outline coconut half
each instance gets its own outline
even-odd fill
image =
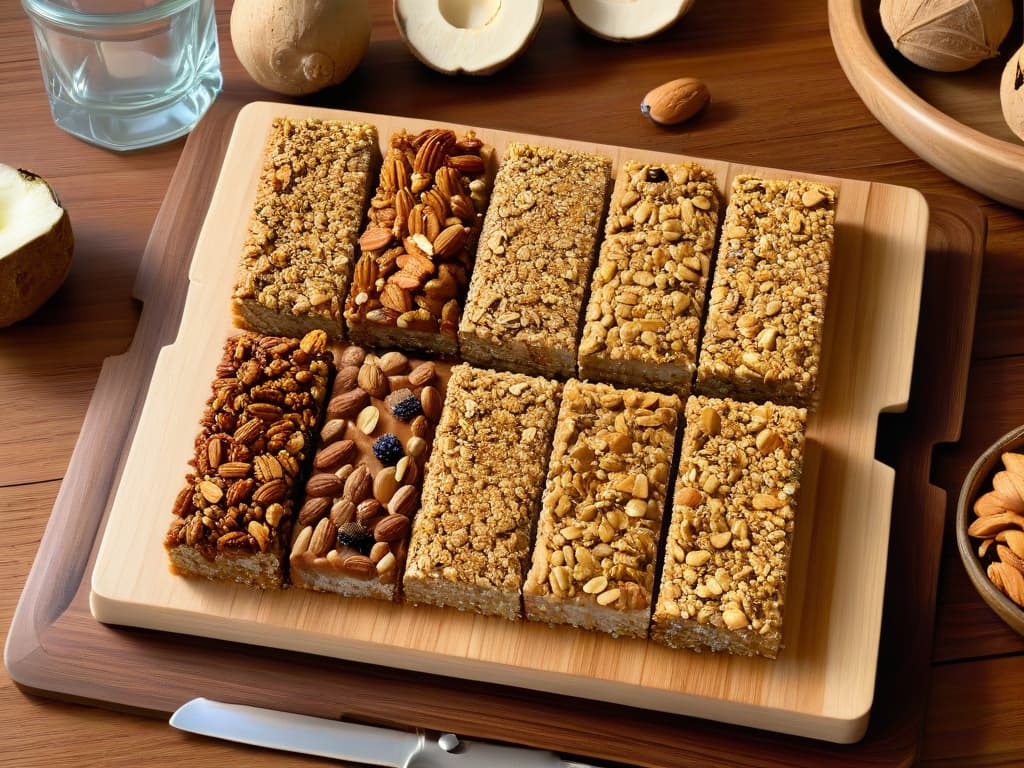
[[[5,327],[34,313],[62,284],[70,268],[73,249],[73,238],[69,218],[49,184],[35,174],[0,164],[0,327]]]
[[[629,41],[645,39],[656,35],[676,23],[692,6],[694,0],[563,0],[563,3],[578,23],[591,33],[599,37],[613,41]]]
[[[426,65],[445,74],[487,75],[497,71],[511,62],[526,49],[538,28],[543,8],[543,0],[394,0],[393,13],[400,35],[411,52]]]

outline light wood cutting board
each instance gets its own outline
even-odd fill
[[[224,337],[231,333],[229,298],[269,123],[277,115],[368,121],[376,125],[384,143],[394,130],[430,127],[427,121],[271,103],[253,103],[239,115],[192,262],[189,290],[177,340],[160,353],[92,575],[91,607],[97,620],[306,652],[411,670],[480,680],[689,715],[840,742],[857,741],[866,727],[874,688],[893,490],[893,470],[874,459],[878,413],[904,409],[908,400],[924,264],[928,211],[923,197],[913,189],[697,159],[715,172],[723,191],[738,172],[818,178],[838,185],[837,243],[826,322],[822,398],[809,426],[807,457],[784,620],[784,649],[776,661],[674,651],[642,641],[619,640],[588,632],[463,614],[453,610],[383,604],[297,590],[266,593],[170,575],[162,542]],[[501,153],[508,141],[521,140],[606,154],[617,165],[627,159],[680,161],[682,156],[482,129],[476,130]]]

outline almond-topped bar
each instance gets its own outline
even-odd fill
[[[660,586],[651,634],[653,640],[671,647],[776,657],[781,644],[783,606],[789,567],[797,496],[802,475],[806,409],[786,405],[760,404],[695,396],[689,397],[685,410],[686,424]]]
[[[565,384],[529,574],[523,590],[526,616],[532,620],[567,624],[626,637],[646,637],[649,624],[657,554],[672,459],[680,399],[675,396],[571,380]]]
[[[611,160],[587,153],[514,143],[509,146],[496,177],[492,197],[483,226],[475,266],[459,332],[460,353],[465,360],[479,366],[566,378],[575,374],[581,310],[593,265],[610,177]]]
[[[174,519],[165,540],[173,572],[217,580],[238,582],[261,588],[281,588],[296,495],[301,486],[334,363],[325,332],[316,329],[299,340],[244,333],[227,340],[195,443],[193,467],[174,503]]]
[[[481,370],[462,363],[452,369],[446,400],[428,464],[420,511],[415,519],[403,586],[409,602],[451,607],[515,620],[521,617],[521,592],[533,525],[536,520],[558,407],[561,386],[558,382],[519,374]]]
[[[698,366],[696,391],[706,395],[811,406],[818,379],[829,274],[834,245],[836,190],[824,184],[803,180],[767,180],[749,176],[735,178],[723,228]]]
[[[280,118],[273,121],[263,158],[263,164],[233,297],[233,312],[236,325],[261,333],[298,337],[313,329],[322,329],[333,339],[344,338],[343,308],[355,260],[355,247],[372,183],[371,175],[379,155],[376,130],[371,124]]]
[[[359,241],[361,252],[344,312],[351,341],[377,347],[390,347],[454,357],[457,351],[456,335],[488,196],[487,161],[493,154],[471,130],[459,138],[453,130],[435,127],[413,136],[405,132],[394,134],[382,166],[379,184],[370,204],[369,222]]]
[[[376,356],[355,345],[338,350],[339,365],[313,465],[313,473],[306,485],[306,501],[298,512],[290,557],[291,581],[296,586],[348,596],[394,600],[398,595],[412,520],[419,506],[419,494],[435,426],[441,413],[447,366],[431,361],[411,360],[398,350]]]
[[[625,162],[618,175],[593,280],[579,352],[579,376],[628,386],[688,394],[696,365],[697,349],[718,219],[719,202],[714,173],[694,163],[668,164]]]

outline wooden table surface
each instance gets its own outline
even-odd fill
[[[624,46],[600,41],[579,31],[558,2],[549,0],[538,35],[520,60],[489,79],[446,78],[415,62],[397,37],[387,2],[372,2],[372,47],[358,70],[344,85],[308,99],[311,104],[465,123],[912,186],[926,193],[958,195],[980,206],[988,218],[989,232],[982,277],[962,439],[936,449],[933,482],[955,494],[972,460],[995,438],[1024,421],[1024,216],[956,184],[921,161],[877,123],[848,84],[832,50],[823,0],[785,0],[767,4],[733,0],[700,3],[678,26],[652,41]],[[67,465],[103,360],[127,349],[141,311],[131,292],[138,263],[185,141],[123,156],[84,144],[58,130],[51,121],[29,25],[16,0],[0,0],[0,162],[32,169],[51,180],[71,214],[77,243],[73,272],[55,298],[31,319],[0,332],[0,509],[10,536],[0,564],[0,627],[5,635]],[[926,765],[1010,765],[1024,762],[1024,713],[1020,706],[1024,672],[1024,640],[1006,627],[976,596],[957,558],[950,520],[943,552],[928,705],[920,757]],[[271,753],[182,735],[159,721],[28,696],[0,670],[0,764],[23,766],[102,765],[176,765],[184,758],[197,765],[323,765],[323,761]],[[715,97],[708,113],[679,130],[658,130],[639,115],[639,100],[650,87],[678,76],[701,76]],[[252,83],[235,59],[228,34],[229,1],[217,0],[225,94],[243,100],[276,98]]]

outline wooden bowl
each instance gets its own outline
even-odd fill
[[[851,85],[877,119],[913,152],[948,176],[993,199],[1018,208],[1024,208],[1024,144],[1015,137],[1003,119],[999,95],[1000,76],[1007,59],[1021,44],[1019,19],[1001,49],[1002,55],[963,73],[933,73],[912,64],[896,51],[880,26],[877,0],[828,0],[830,31],[837,57]]]
[[[971,581],[985,602],[1011,627],[1024,636],[1024,611],[992,584],[986,573],[986,565],[993,559],[993,554],[987,554],[984,560],[978,556],[979,540],[968,536],[967,529],[976,517],[973,508],[975,500],[982,494],[992,489],[992,476],[1002,467],[1001,454],[1008,451],[1018,451],[1024,447],[1024,426],[1020,426],[1000,438],[980,456],[967,475],[958,500],[955,525],[959,554]]]

